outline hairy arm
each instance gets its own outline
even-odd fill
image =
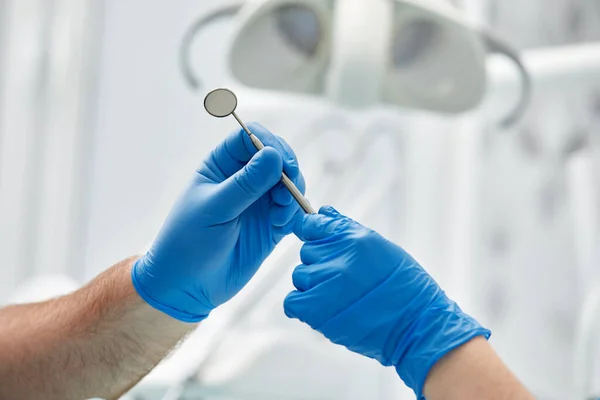
[[[135,257],[121,262],[99,276],[86,286],[72,294],[42,303],[12,306],[0,310],[0,399],[80,400],[95,397],[115,399],[127,391],[157,365],[185,335],[195,328],[197,324],[187,324],[174,319],[154,309],[141,299],[132,286],[130,273]]]
[[[424,389],[424,394],[428,400],[456,400],[469,399],[502,400],[534,400],[533,396],[507,368],[494,351],[489,343],[483,338],[476,338],[448,354],[433,367],[428,376]]]

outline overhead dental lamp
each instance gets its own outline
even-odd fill
[[[384,104],[445,113],[458,113],[470,110],[478,105],[486,92],[486,53],[490,51],[504,53],[517,63],[524,79],[522,100],[515,112],[504,121],[504,126],[516,122],[528,102],[530,86],[527,74],[516,53],[490,35],[469,25],[451,4],[437,0],[238,0],[223,3],[218,8],[202,17],[188,30],[182,46],[181,63],[184,75],[192,87],[199,88],[200,82],[189,63],[190,45],[197,33],[210,22],[225,16],[237,18],[238,23],[229,47],[228,64],[230,75],[237,84],[256,89],[320,96],[346,107],[365,108]]]

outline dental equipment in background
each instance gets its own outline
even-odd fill
[[[253,134],[247,127],[245,123],[239,118],[235,112],[237,105],[237,97],[231,90],[223,88],[219,88],[208,93],[205,98],[204,105],[207,112],[211,115],[218,118],[223,118],[232,115],[237,121],[249,137],[251,141],[258,151],[262,150],[265,147],[258,137]],[[316,212],[300,191],[286,174],[282,173],[281,181],[301,207],[307,214],[316,214]]]
[[[583,400],[595,400],[600,397],[593,395],[593,382],[594,360],[598,354],[600,327],[600,286],[596,286],[584,300],[583,309],[578,326],[574,365],[573,369],[576,387],[576,398]]]
[[[514,110],[499,123],[503,129],[517,124],[527,108],[531,95],[531,78],[517,51],[488,31],[470,26],[451,5],[441,2],[434,3],[422,0],[348,0],[333,2],[311,0],[231,0],[202,16],[189,27],[181,43],[179,61],[184,79],[193,90],[198,90],[202,85],[190,62],[191,47],[196,36],[208,25],[222,18],[238,16],[239,26],[230,47],[229,64],[234,80],[243,85],[253,88],[322,96],[340,105],[357,108],[388,104],[402,107],[448,113],[459,113],[473,109],[479,104],[486,91],[485,51],[502,54],[514,62],[521,74],[521,97]],[[377,33],[368,27],[369,21],[382,21]]]
[[[518,51],[491,32],[484,30],[479,30],[481,37],[490,53],[496,53],[501,54],[512,60],[519,71],[521,82],[521,92],[520,99],[513,111],[500,122],[500,128],[507,129],[517,124],[522,119],[530,104],[533,90],[533,84],[531,76],[524,64]]]

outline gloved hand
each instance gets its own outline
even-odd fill
[[[304,322],[323,334],[333,342],[342,345],[355,352],[376,359],[385,366],[394,366],[402,379],[421,399],[424,382],[431,367],[448,352],[477,336],[489,337],[490,333],[462,311],[455,302],[449,299],[429,274],[407,253],[375,232],[340,214],[331,207],[323,207],[318,215],[298,215],[293,232],[305,242],[300,253],[302,264],[293,271],[293,284],[297,289],[286,297],[284,307],[286,315]]]
[[[158,236],[147,254],[138,260],[132,269],[133,285],[141,297],[153,307],[184,322],[197,322],[207,317],[211,310],[229,300],[243,288],[278,243],[292,231],[292,219],[299,207],[287,189],[280,182],[283,170],[303,193],[305,184],[295,154],[286,142],[256,124],[250,124],[250,129],[267,147],[258,153],[246,134],[241,130],[232,134],[207,157],[173,207]]]

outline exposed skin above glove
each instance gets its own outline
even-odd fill
[[[241,130],[233,133],[208,156],[174,206],[156,240],[146,255],[136,262],[132,270],[132,280],[137,291],[144,300],[157,309],[184,322],[197,322],[207,317],[211,310],[229,300],[244,287],[274,248],[292,229],[292,218],[299,208],[287,189],[279,182],[284,170],[303,193],[305,185],[295,154],[286,142],[257,124],[250,124],[250,129],[267,147],[258,153],[245,133]]]

